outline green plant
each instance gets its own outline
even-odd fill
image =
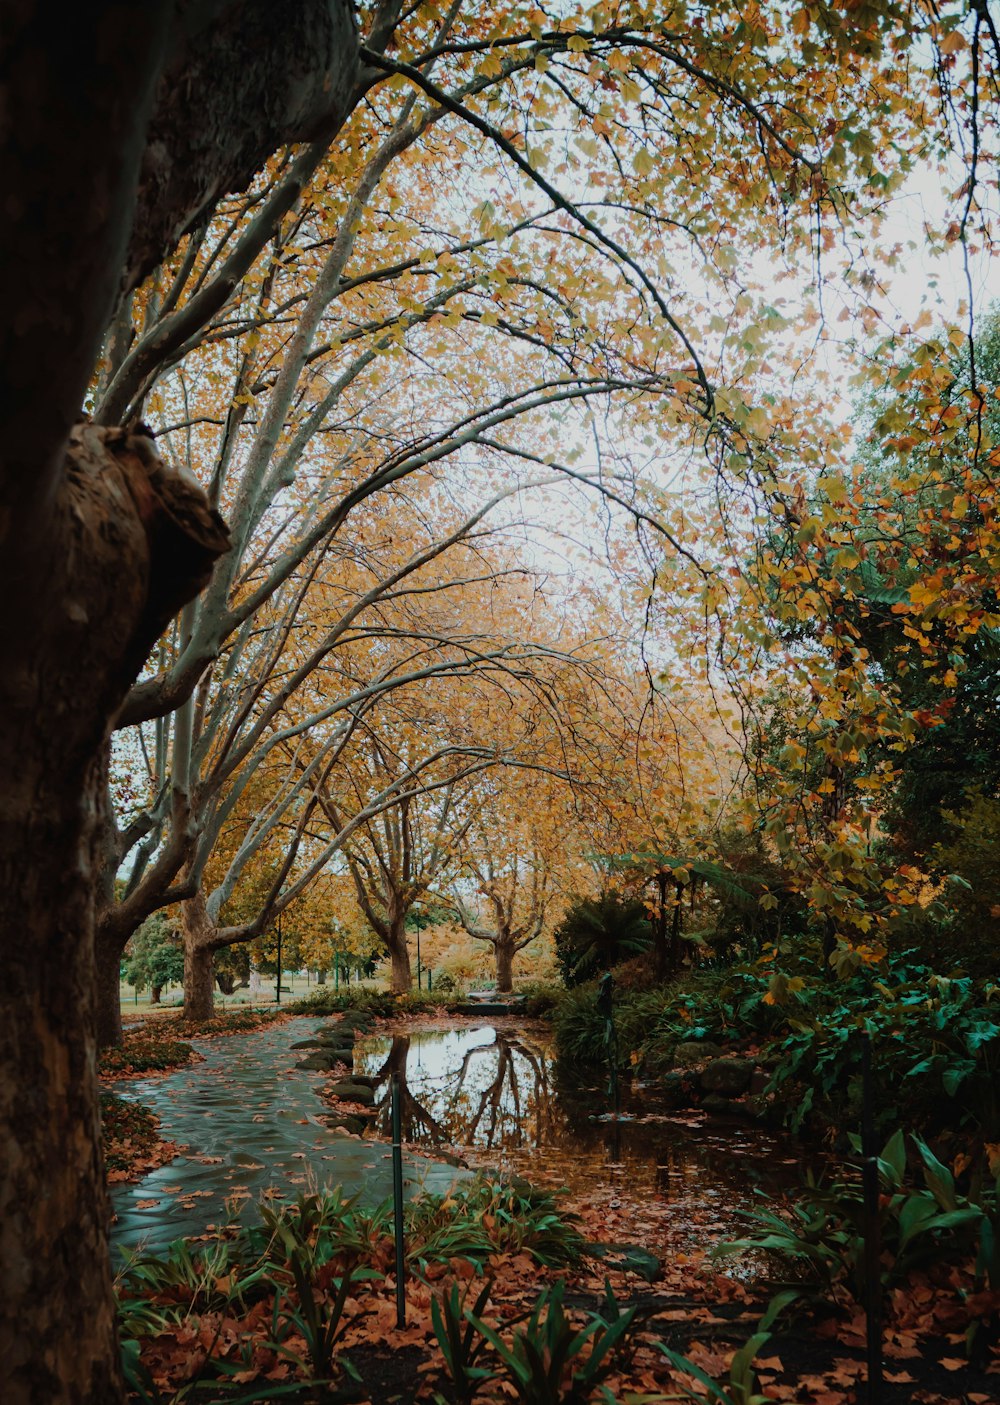
[[[920,1137],[910,1137],[920,1159],[923,1186],[907,1186],[906,1140],[898,1130],[885,1145],[878,1160],[880,1185],[879,1222],[882,1290],[906,1281],[915,1270],[933,1262],[951,1262],[978,1249],[977,1273],[995,1276],[998,1267],[996,1251],[997,1195],[981,1194],[977,1203],[958,1193],[952,1175]],[[866,1292],[866,1209],[859,1177],[851,1181],[836,1180],[824,1187],[810,1180],[790,1206],[787,1217],[764,1209],[747,1213],[756,1233],[717,1246],[716,1257],[749,1250],[767,1251],[805,1267],[809,1280],[792,1285],[775,1297],[761,1325],[766,1326],[797,1299],[817,1296],[837,1302],[842,1292],[863,1303]]]
[[[770,1337],[768,1332],[758,1332],[736,1352],[731,1363],[728,1379],[723,1382],[715,1380],[688,1358],[659,1343],[658,1348],[677,1371],[693,1378],[703,1388],[699,1390],[680,1382],[685,1398],[708,1405],[767,1405],[769,1397],[757,1391],[756,1375],[752,1368],[753,1361]],[[677,1397],[662,1397],[668,1399]]]
[[[560,1281],[541,1292],[524,1329],[515,1329],[508,1343],[468,1308],[465,1316],[493,1347],[522,1405],[580,1405],[591,1398],[616,1365],[616,1357],[634,1323],[635,1308],[619,1314],[611,1326],[600,1316],[592,1315],[587,1326],[577,1330],[568,1319],[563,1306],[564,1284]],[[614,1401],[609,1392],[602,1392],[606,1400]]]
[[[371,1256],[387,1231],[390,1217],[390,1206],[388,1202],[374,1208],[360,1207],[356,1197],[346,1197],[338,1186],[318,1193],[300,1193],[294,1202],[260,1206],[260,1224],[245,1231],[247,1242],[262,1257],[273,1263],[287,1264],[289,1248],[307,1248],[312,1259],[319,1265],[325,1264],[338,1255]]]
[[[904,953],[890,959],[884,972],[865,972],[833,985],[817,982],[808,985],[787,1018],[788,1032],[776,1050],[778,1057],[766,1092],[784,1100],[786,1123],[796,1132],[813,1121],[828,1124],[857,1122],[860,1111],[861,1032],[870,1033],[876,1077],[876,1118],[883,1132],[902,1121],[923,1128],[975,1127],[986,1141],[1000,1137],[1000,1025],[994,1017],[998,990],[958,975],[941,976]]]
[[[408,1258],[419,1269],[460,1256],[482,1266],[492,1254],[526,1252],[543,1266],[555,1267],[578,1261],[585,1243],[572,1214],[560,1211],[552,1194],[536,1190],[525,1183],[513,1184],[479,1178],[469,1186],[452,1192],[448,1197],[422,1196],[407,1205]]]
[[[135,1314],[134,1304],[159,1295],[167,1295],[172,1302],[163,1311],[175,1320],[189,1312],[236,1308],[242,1311],[263,1294],[261,1286],[267,1278],[269,1263],[264,1255],[251,1255],[248,1263],[242,1250],[247,1243],[219,1238],[199,1245],[183,1240],[173,1242],[163,1255],[136,1255],[127,1261],[119,1274],[117,1286],[123,1314]]]
[[[612,891],[604,891],[596,898],[581,898],[569,908],[554,934],[556,957],[560,972],[567,987],[577,985],[650,948],[652,932],[646,907],[641,901]]]
[[[281,1353],[304,1367],[303,1360],[284,1343],[289,1329],[294,1328],[305,1341],[309,1366],[315,1377],[329,1377],[334,1369],[334,1351],[346,1325],[343,1320],[344,1307],[353,1285],[359,1279],[379,1277],[372,1269],[359,1269],[355,1264],[347,1263],[339,1275],[335,1274],[332,1263],[318,1265],[313,1247],[297,1239],[286,1224],[278,1230],[286,1251],[286,1265],[294,1284],[297,1305],[282,1290],[282,1282],[276,1274],[271,1275],[276,1291],[275,1316],[279,1326],[275,1334],[275,1344]],[[344,1369],[351,1375],[350,1363],[344,1361]]]
[[[495,1370],[478,1364],[488,1347],[488,1341],[477,1329],[475,1322],[482,1314],[491,1294],[492,1284],[488,1282],[480,1291],[469,1313],[466,1308],[465,1295],[460,1295],[457,1285],[451,1285],[448,1294],[433,1298],[431,1304],[432,1325],[451,1380],[454,1396],[459,1405],[467,1405],[479,1389],[496,1375]]]

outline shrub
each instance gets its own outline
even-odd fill
[[[122,1044],[102,1050],[99,1056],[99,1072],[102,1078],[125,1077],[166,1070],[183,1066],[191,1061],[194,1051],[188,1043],[165,1037],[159,1032],[146,1028],[125,1032]],[[167,1021],[157,1021],[162,1026]]]
[[[643,902],[606,890],[596,898],[582,898],[569,908],[554,934],[556,958],[564,982],[568,987],[580,984],[647,950],[651,944],[652,934],[648,914]]]

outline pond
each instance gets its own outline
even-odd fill
[[[566,1186],[580,1196],[600,1191],[612,1207],[617,1195],[646,1198],[690,1226],[692,1242],[707,1233],[717,1238],[738,1228],[737,1212],[752,1203],[757,1185],[772,1191],[797,1178],[798,1157],[786,1142],[733,1122],[718,1124],[697,1113],[672,1113],[658,1105],[651,1090],[625,1089],[621,1121],[602,1120],[608,1109],[607,1089],[600,1080],[579,1081],[559,1072],[546,1028],[504,1019],[455,1027],[414,1027],[373,1034],[355,1044],[354,1073],[376,1080],[374,1116],[363,1139],[326,1124],[331,1108],[321,1097],[325,1075],[295,1067],[301,1053],[290,1046],[316,1031],[322,1021],[301,1018],[247,1034],[194,1042],[204,1060],[163,1078],[130,1082],[118,1090],[152,1107],[161,1120],[161,1135],[186,1147],[184,1154],[136,1184],[113,1187],[113,1242],[118,1253],[142,1245],[158,1250],[182,1235],[195,1235],[226,1221],[235,1205],[333,1183],[374,1203],[392,1194],[388,1145],[390,1076],[400,1075],[407,1189],[446,1190],[462,1173],[440,1159],[449,1153],[474,1169],[522,1176],[541,1186]]]
[[[791,1143],[730,1119],[723,1124],[695,1111],[671,1112],[657,1101],[654,1089],[623,1085],[621,1119],[611,1118],[607,1080],[589,1069],[583,1078],[571,1076],[556,1061],[548,1028],[498,1020],[478,1027],[421,1029],[376,1034],[358,1042],[355,1052],[355,1071],[379,1079],[373,1132],[389,1135],[388,1076],[399,1073],[404,1140],[417,1146],[447,1148],[475,1168],[522,1176],[536,1184],[584,1192],[600,1181],[668,1199],[687,1197],[692,1187],[704,1199],[747,1206],[758,1186],[771,1192],[797,1179],[801,1160]]]

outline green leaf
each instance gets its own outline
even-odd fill
[[[914,1134],[913,1140],[924,1163],[924,1180],[940,1206],[945,1210],[954,1211],[958,1209],[958,1201],[956,1196],[953,1177],[950,1171],[936,1158],[927,1145],[920,1137]]]

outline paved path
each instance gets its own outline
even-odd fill
[[[151,1107],[161,1120],[161,1137],[187,1147],[187,1152],[137,1183],[113,1187],[112,1201],[117,1220],[111,1232],[116,1256],[140,1246],[159,1252],[174,1239],[203,1233],[229,1219],[226,1202],[246,1202],[243,1218],[249,1222],[254,1202],[272,1193],[292,1197],[299,1191],[337,1184],[373,1205],[391,1197],[391,1150],[384,1144],[356,1139],[325,1125],[319,1091],[325,1075],[293,1067],[304,1051],[290,1049],[291,1043],[311,1036],[324,1022],[315,1018],[302,1017],[246,1034],[192,1042],[205,1059],[166,1077],[122,1083],[115,1091]],[[421,1187],[444,1193],[463,1173],[439,1162],[404,1156],[405,1186],[410,1194]]]

